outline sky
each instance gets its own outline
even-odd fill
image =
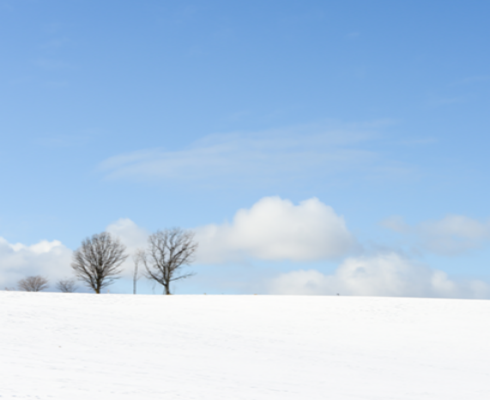
[[[490,192],[487,185],[490,112],[489,4],[482,1],[316,1],[310,0],[186,1],[0,0],[0,190],[0,287],[14,288],[20,278],[37,273],[49,277],[53,291],[55,280],[71,276],[71,256],[85,238],[106,230],[117,236],[132,252],[145,245],[149,233],[177,226],[195,231],[199,247],[192,269],[197,275],[174,286],[175,293],[328,294],[490,298]],[[110,288],[111,292],[130,293],[131,261],[126,262],[124,277]],[[161,293],[160,288],[141,278],[140,293]]]

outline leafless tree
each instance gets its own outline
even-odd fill
[[[60,291],[66,293],[71,293],[76,291],[77,287],[74,279],[61,279],[63,280],[59,280],[56,284],[56,288]]]
[[[48,288],[48,280],[45,278],[41,276],[30,276],[23,279],[22,279],[18,282],[18,286],[20,290],[22,290],[30,292],[38,292]]]
[[[81,247],[74,252],[73,257],[73,261],[71,265],[78,279],[99,294],[103,288],[113,283],[121,272],[120,265],[129,257],[125,253],[126,248],[119,240],[114,238],[107,232],[94,235],[90,238],[85,239],[82,243]]]
[[[140,276],[140,272],[139,267],[141,263],[142,263],[145,256],[144,250],[140,249],[138,249],[133,255],[132,257],[134,265],[133,276],[133,294],[137,294],[137,281],[139,280]]]
[[[156,232],[148,237],[148,248],[142,259],[144,265],[146,269],[147,277],[164,286],[164,293],[170,296],[170,283],[179,280],[187,278],[195,274],[193,273],[182,274],[181,269],[192,262],[194,254],[197,248],[197,243],[194,242],[194,234],[189,231],[185,231],[179,228],[174,228]]]

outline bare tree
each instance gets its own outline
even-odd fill
[[[139,265],[142,263],[145,256],[144,250],[140,249],[138,249],[133,255],[132,257],[134,265],[133,274],[133,294],[137,294],[137,282],[140,278],[140,274]]]
[[[99,294],[103,288],[108,286],[114,282],[122,271],[120,268],[121,264],[125,261],[128,255],[124,255],[126,248],[118,239],[114,239],[107,231],[99,234],[94,235],[90,238],[85,239],[82,243],[81,247],[74,252],[73,257],[73,261],[71,265],[78,279]]]
[[[23,279],[21,279],[18,283],[18,285],[19,289],[30,292],[38,292],[48,288],[48,280],[45,278],[41,276],[30,276]]]
[[[191,263],[193,259],[193,255],[197,248],[197,243],[194,242],[194,234],[189,231],[185,231],[179,228],[174,228],[156,232],[148,237],[148,248],[142,260],[147,272],[147,277],[164,286],[164,293],[170,296],[170,283],[179,280],[187,278],[195,274],[193,273],[181,274],[182,267]]]
[[[76,291],[77,290],[77,286],[74,279],[61,279],[63,280],[59,280],[56,284],[56,288],[60,291],[66,293],[71,293]]]

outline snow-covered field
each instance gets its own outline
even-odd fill
[[[84,400],[95,399],[248,399],[367,399],[457,399],[490,400],[490,301],[388,298],[271,296],[147,296],[0,292],[0,398]]]

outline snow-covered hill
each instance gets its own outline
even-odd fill
[[[0,292],[0,398],[84,400],[101,399],[213,399],[304,399],[364,399],[431,399],[486,400],[490,398],[490,301],[388,298],[271,296],[155,296],[106,295]]]

